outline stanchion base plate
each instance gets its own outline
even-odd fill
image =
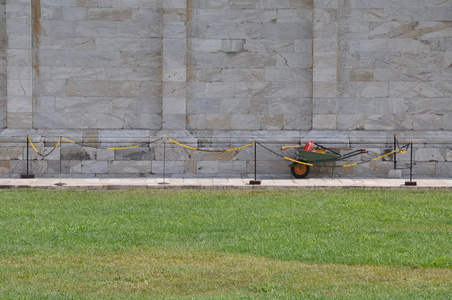
[[[404,185],[409,186],[417,186],[417,182],[413,181],[408,181],[404,183],[406,184]]]
[[[252,185],[260,185],[261,183],[261,181],[259,180],[250,180],[249,184]]]
[[[27,174],[23,174],[22,173],[21,178],[25,178],[23,179],[28,178],[35,178],[35,175]]]
[[[53,185],[58,186],[63,186],[67,184],[65,183],[63,183],[59,182],[61,183],[56,183]]]
[[[160,182],[157,184],[162,185],[166,185],[171,183],[168,182]]]

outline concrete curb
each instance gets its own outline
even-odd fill
[[[61,190],[116,190],[139,189],[185,189],[218,190],[238,189],[249,190],[282,189],[396,189],[435,190],[452,190],[452,179],[427,178],[415,179],[417,186],[411,186],[405,185],[406,180],[402,179],[370,178],[348,178],[332,179],[328,178],[292,179],[282,179],[270,178],[261,180],[261,185],[251,185],[249,178],[176,178],[166,178],[164,182],[162,178],[60,178],[62,179],[50,178],[20,179],[6,178],[0,179],[0,189],[38,189]]]

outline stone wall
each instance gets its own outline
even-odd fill
[[[452,95],[451,90],[451,64],[452,10],[450,1],[380,1],[315,1],[316,5],[314,21],[314,129],[331,130],[388,130],[392,131],[411,130],[451,130]]]
[[[192,147],[227,149],[258,141],[279,153],[294,158],[295,152],[280,153],[280,145],[303,143],[310,139],[334,148],[369,148],[371,153],[354,159],[363,160],[378,156],[392,148],[393,136],[397,132],[402,143],[413,140],[415,144],[416,174],[443,176],[452,173],[452,8],[448,0],[115,0],[0,0],[0,128],[0,174],[15,176],[26,171],[26,138],[28,134],[41,153],[50,152],[61,136],[76,141],[77,145],[66,142],[49,156],[44,158],[32,152],[32,172],[41,176],[56,176],[61,173],[73,176],[146,176],[164,173],[210,176],[217,174],[241,175],[254,173],[254,150],[250,148],[224,153],[198,152],[170,143],[151,143],[159,138],[173,138]],[[262,174],[288,174],[288,161],[258,146],[258,172]],[[392,156],[380,161],[338,171],[350,175],[386,175],[392,167]],[[407,156],[402,156],[399,166],[407,173]],[[133,145],[140,147],[126,150],[109,150],[105,149]]]
[[[33,114],[33,128],[42,129],[61,128],[74,129],[144,129],[157,130],[161,128],[162,99],[162,1],[42,1],[33,1],[34,21],[34,51],[33,96],[34,107]]]
[[[312,19],[313,9],[311,1],[219,1],[208,9],[202,1],[190,1],[187,31],[187,85],[186,100],[187,130],[305,130],[311,128],[312,62]]]
[[[0,128],[6,127],[6,112],[7,90],[7,65],[6,61],[7,55],[6,49],[7,49],[6,21],[5,4],[6,0],[0,0]]]

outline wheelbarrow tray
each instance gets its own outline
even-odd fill
[[[334,150],[328,149],[320,145],[316,144],[318,147],[316,150],[312,151],[301,149],[297,147],[300,156],[299,160],[303,161],[308,163],[308,165],[294,161],[290,166],[291,174],[296,178],[304,178],[308,175],[310,170],[310,166],[318,164],[323,164],[331,162],[333,163],[333,175],[336,165],[336,161],[346,159],[363,153],[367,153],[367,151],[363,149],[355,150],[342,155]],[[289,148],[295,148],[294,146]],[[309,146],[304,148],[310,148]]]
[[[300,149],[298,149],[299,152],[302,157],[307,160],[307,162],[314,164],[319,163],[336,162],[334,161],[343,160],[360,154],[367,153],[367,151],[363,149],[355,150],[350,152],[343,155],[338,154],[329,152],[320,152],[308,151]]]
[[[339,155],[332,153],[325,153],[309,151],[298,149],[299,152],[302,157],[306,159],[308,163],[313,163],[311,164],[319,163],[323,163],[336,161],[341,159],[343,158]]]

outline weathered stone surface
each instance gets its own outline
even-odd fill
[[[446,149],[446,161],[452,161],[452,150],[450,149]]]
[[[219,162],[217,161],[198,161],[197,166],[197,173],[200,174],[217,174],[219,171]]]
[[[122,160],[141,161],[147,161],[151,159],[151,153],[150,148],[144,147],[137,147],[139,148],[125,149],[115,150],[115,159],[118,160]]]
[[[107,162],[105,161],[82,161],[81,164],[81,173],[86,174],[104,174],[108,172]]]
[[[152,162],[152,173],[155,174],[164,174],[162,173],[171,174],[183,174],[185,170],[185,166],[184,161],[166,161],[165,163],[162,161],[156,161]]]
[[[61,159],[64,160],[68,160],[72,161],[75,160],[82,161],[95,160],[96,158],[96,154],[97,150],[93,148],[86,148],[71,146],[64,146],[64,147],[61,154]]]
[[[443,162],[445,161],[444,156],[439,149],[430,148],[425,148],[423,149],[419,149],[415,151],[415,158],[414,156],[415,161],[420,162]]]
[[[31,167],[31,171],[30,169],[31,174],[44,174],[48,173],[48,161],[40,160],[42,161],[33,161],[30,163]]]
[[[152,169],[152,163],[151,161],[147,161],[141,160],[143,161],[115,161],[109,162],[108,167],[108,173],[117,174],[139,173],[142,174],[150,174]]]
[[[32,127],[33,122],[32,114],[28,112],[26,113],[8,112],[7,115],[7,122],[8,128],[15,129],[28,129]],[[10,102],[11,98],[9,98]]]
[[[314,116],[313,121],[313,127],[319,130],[335,130],[337,125],[336,126],[337,122],[336,120],[337,116],[335,115],[330,115],[326,114],[324,115],[320,115]]]
[[[8,174],[10,171],[10,161],[0,161],[0,174]]]
[[[445,162],[441,163],[437,163],[436,166],[436,175],[443,176],[450,176],[451,173],[452,175],[452,163],[450,162]]]
[[[231,115],[210,114],[206,114],[206,127],[210,129],[217,130],[226,130],[231,129],[232,125],[231,120]]]
[[[6,163],[11,156],[9,172],[13,174],[24,167],[15,160],[24,158],[24,135],[34,135],[40,152],[50,150],[56,136],[68,135],[96,149],[63,144],[62,172],[76,176],[107,176],[111,173],[138,176],[152,170],[162,171],[162,152],[161,146],[127,151],[111,151],[99,148],[135,145],[148,142],[151,135],[164,136],[202,137],[189,139],[189,144],[209,148],[209,137],[228,137],[233,145],[257,139],[271,143],[297,140],[309,137],[334,144],[338,132],[347,132],[350,143],[358,141],[373,145],[373,154],[379,155],[392,138],[381,133],[402,131],[406,140],[414,139],[419,145],[430,144],[416,150],[417,162],[416,171],[429,175],[447,172],[447,168],[440,166],[441,159],[449,161],[450,138],[444,138],[452,128],[452,88],[450,67],[452,63],[450,9],[448,1],[401,0],[395,1],[352,0],[348,1],[329,0],[201,1],[169,0],[142,1],[62,0],[20,1],[0,1],[0,129],[22,128],[26,131],[0,132],[0,148],[20,147],[22,158],[13,153],[4,153],[0,160]],[[168,169],[174,173],[209,174],[228,172],[251,172],[253,156],[250,149],[220,155],[171,148],[167,151]],[[45,160],[33,154],[35,172],[59,174],[58,156],[49,156]],[[386,174],[391,167],[389,160],[342,171]],[[268,163],[263,172],[288,172],[286,167],[280,169],[271,163],[280,159],[260,150],[260,160]],[[38,129],[42,139],[28,129]],[[142,161],[151,163],[146,165],[135,164]],[[348,143],[347,137],[337,143]],[[302,133],[314,130],[313,135]],[[6,164],[0,172],[7,172]]]
[[[132,9],[128,8],[88,8],[87,11],[87,17],[89,20],[102,21],[121,21],[128,20],[132,19]]]
[[[10,174],[26,174],[27,170],[27,166],[26,161],[20,160],[14,160],[10,161]]]

